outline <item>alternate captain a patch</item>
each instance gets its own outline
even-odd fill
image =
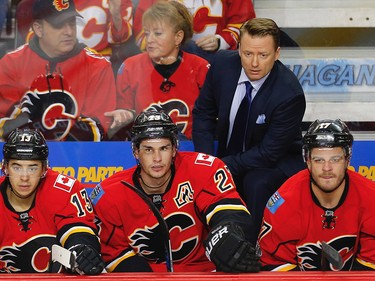
[[[280,195],[278,192],[275,192],[270,198],[266,206],[273,215],[277,210],[285,201]]]

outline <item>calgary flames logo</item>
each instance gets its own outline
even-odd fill
[[[41,75],[36,78],[32,84],[29,91],[26,93],[21,102],[21,110],[29,115],[30,121],[41,130],[47,139],[52,140],[63,140],[68,134],[70,130],[77,120],[78,112],[78,107],[76,99],[71,93],[71,89],[62,75],[49,74],[47,75]]]
[[[69,8],[70,4],[69,5],[69,0],[54,0],[53,3],[54,7],[55,5],[56,10],[61,11]]]
[[[61,266],[55,261],[50,268],[50,257],[52,244],[56,244],[56,237],[49,235],[41,235],[39,236],[35,236],[24,243],[20,244],[13,243],[13,245],[4,246],[0,248],[0,273],[12,273],[23,272],[38,273],[54,272],[58,272],[61,270]]]

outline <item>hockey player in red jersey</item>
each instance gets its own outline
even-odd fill
[[[4,176],[0,178],[0,190],[2,199],[0,206],[0,272],[7,273],[34,273],[59,272],[63,270],[57,262],[50,262],[52,245],[57,244],[76,253],[76,266],[68,272],[84,274],[100,274],[105,266],[100,254],[100,245],[94,218],[93,209],[85,189],[81,183],[71,177],[57,173],[48,167],[48,147],[43,136],[39,131],[32,129],[17,129],[10,134],[3,148],[3,156],[2,169]]]
[[[129,185],[133,185],[140,192],[148,197],[157,208],[165,221],[169,232],[173,266],[175,271],[182,272],[196,271],[201,272],[217,271],[234,272],[257,272],[260,266],[255,248],[248,238],[252,224],[251,216],[237,193],[230,173],[221,160],[209,155],[192,152],[178,152],[177,127],[165,112],[148,111],[140,114],[136,119],[131,131],[133,152],[138,165],[127,170],[116,173],[96,186],[90,195],[98,221],[99,233],[102,243],[102,254],[109,272],[122,271],[167,271],[165,262],[169,262],[162,242],[168,235],[162,234],[162,228],[151,209]]]
[[[270,199],[265,209],[262,229],[259,238],[262,254],[260,259],[265,270],[283,271],[296,270],[306,271],[311,270],[375,270],[375,205],[373,201],[375,197],[375,183],[353,171],[347,170],[352,152],[353,137],[345,123],[338,119],[336,120],[316,120],[309,128],[303,139],[303,154],[308,168],[298,173],[285,182],[280,188]],[[322,250],[324,242],[335,249],[329,254]]]

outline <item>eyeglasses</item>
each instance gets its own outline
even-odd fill
[[[345,156],[343,155],[339,156],[334,156],[330,158],[327,160],[322,157],[315,156],[311,156],[311,161],[318,165],[323,165],[327,162],[332,165],[338,164],[342,162],[345,158]]]

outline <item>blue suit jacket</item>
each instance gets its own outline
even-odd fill
[[[238,51],[231,51],[225,50],[217,53],[209,70],[203,87],[193,109],[193,140],[196,151],[203,152],[214,155],[214,140],[218,140],[217,156],[223,159],[235,176],[250,169],[279,167],[288,177],[305,167],[302,157],[302,138],[301,125],[306,106],[304,92],[296,76],[284,65],[280,61],[276,61],[268,77],[253,100],[251,105],[246,144],[248,150],[243,153],[227,156],[226,151],[226,143],[228,135],[230,109],[242,67]]]

